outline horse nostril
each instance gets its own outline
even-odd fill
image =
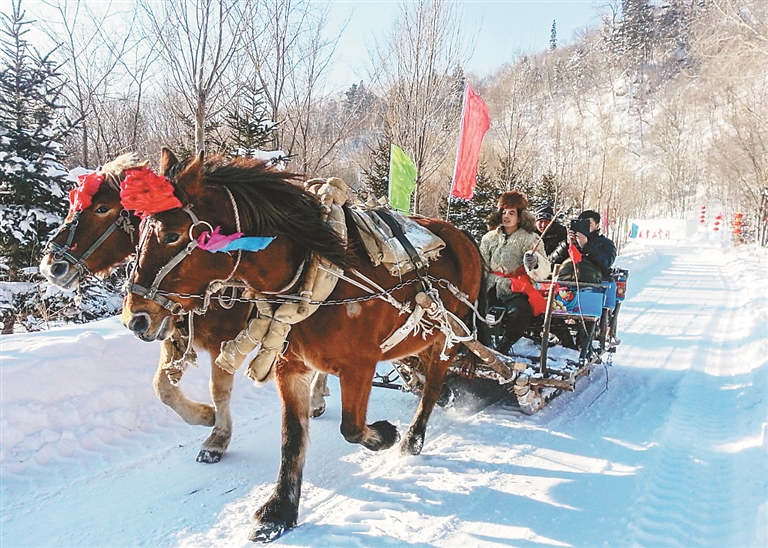
[[[53,277],[60,278],[64,276],[68,272],[69,268],[69,264],[63,261],[59,261],[52,264],[50,268],[50,271]]]
[[[149,327],[149,318],[147,314],[143,313],[136,313],[131,319],[127,327],[132,331],[137,334],[145,334]]]

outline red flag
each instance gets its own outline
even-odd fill
[[[465,96],[456,162],[451,195],[469,201],[473,195],[473,189],[476,183],[477,169],[481,144],[484,136],[490,126],[490,120],[487,106],[479,95],[467,85],[465,91]]]
[[[582,254],[579,250],[574,244],[570,244],[568,248],[568,254],[574,264],[579,264],[582,260]]]

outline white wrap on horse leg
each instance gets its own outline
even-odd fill
[[[220,355],[215,360],[216,365],[228,373],[233,374],[241,366],[247,355],[260,346],[270,326],[272,319],[272,310],[270,304],[259,302],[257,306],[259,317],[252,319],[249,323],[247,328],[240,332],[234,340],[221,343]]]
[[[285,343],[291,326],[305,319],[318,309],[319,304],[310,304],[311,301],[318,302],[324,301],[332,293],[343,270],[323,257],[313,255],[300,291],[301,301],[294,303],[284,303],[277,308],[271,318],[266,331],[262,336],[262,345],[244,373],[255,382],[264,382],[270,379],[274,365],[285,350]],[[342,207],[347,198],[346,191],[348,186],[339,178],[330,178],[324,181],[313,180],[307,182],[305,186],[312,192],[316,194],[326,210],[326,220],[344,243],[347,239],[347,230]],[[240,366],[244,360],[240,360],[236,367]]]

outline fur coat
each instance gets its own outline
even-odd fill
[[[494,275],[493,272],[501,272],[507,274],[514,274],[523,264],[523,256],[526,251],[531,251],[539,240],[538,235],[524,228],[525,224],[510,235],[505,234],[502,226],[490,231],[483,236],[480,245],[480,251],[488,270],[485,280],[484,289],[487,294],[493,286],[499,298],[512,293],[509,278]],[[532,281],[542,281],[551,275],[551,266],[547,258],[544,254],[544,246],[540,245],[535,254],[538,258],[538,264],[536,269],[526,270]]]

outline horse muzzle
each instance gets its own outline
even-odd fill
[[[73,267],[68,261],[61,259],[55,259],[53,255],[49,253],[42,258],[39,269],[42,275],[51,283],[65,290],[74,290],[78,285],[80,278],[78,269]]]
[[[121,320],[125,327],[132,331],[136,337],[145,342],[152,342],[158,340],[165,340],[170,336],[173,330],[173,316],[166,316],[159,320],[154,320],[150,314],[145,311],[131,312],[125,308]]]

